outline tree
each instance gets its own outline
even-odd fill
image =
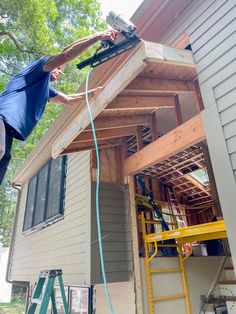
[[[1,0],[0,5],[0,92],[3,91],[8,80],[30,61],[34,60],[44,55],[49,55],[55,53],[75,40],[88,35],[98,30],[104,29],[105,23],[101,20],[100,3],[96,0]],[[0,189],[0,242],[2,235],[6,239],[5,243],[9,243],[9,233],[5,232],[11,223],[15,205],[16,194],[10,186],[8,182],[15,171],[19,168],[26,158],[35,147],[40,139],[51,125],[62,110],[62,106],[53,104],[48,104],[42,119],[26,142],[14,141],[13,148],[13,157],[6,177]],[[81,61],[79,57],[66,66],[63,76],[57,84],[53,87],[66,93],[76,92],[75,91],[84,79],[85,71],[78,72],[75,64]],[[82,55],[81,59],[88,57],[94,49],[92,48]]]

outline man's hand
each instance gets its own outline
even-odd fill
[[[119,33],[115,30],[111,29],[109,29],[103,32],[99,33],[98,32],[99,39],[102,40],[108,40],[112,42],[114,42],[116,38]]]
[[[49,101],[55,103],[59,103],[65,105],[76,105],[81,104],[81,100],[84,100],[86,95],[85,92],[77,93],[78,94],[67,95],[63,93],[60,92],[58,95],[50,99]],[[88,96],[93,97],[100,93],[103,89],[103,87],[98,87],[88,91]]]
[[[93,89],[92,89],[88,91],[88,95],[92,97],[93,97],[100,93],[103,89],[103,87],[98,87]],[[83,94],[85,95],[85,93],[80,93]]]

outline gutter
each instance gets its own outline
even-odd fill
[[[16,225],[18,220],[19,208],[20,203],[21,199],[21,187],[18,185],[13,185],[11,186],[17,190],[18,190],[18,194],[17,198],[16,209],[14,217],[14,221],[13,226],[11,240],[9,251],[8,261],[7,266],[6,277],[5,279],[7,283],[12,284],[24,286],[27,288],[26,300],[25,309],[29,308],[28,307],[29,297],[30,286],[30,282],[24,281],[13,281],[9,279],[10,267],[12,257],[13,253],[13,246],[15,237],[16,229]]]

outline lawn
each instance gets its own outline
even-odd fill
[[[0,303],[0,314],[25,314],[25,303],[22,301],[14,301],[10,303]]]

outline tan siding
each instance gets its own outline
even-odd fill
[[[10,270],[10,280],[19,280],[35,282],[36,281],[40,270],[46,269],[63,268],[63,279],[66,284],[80,284],[89,283],[90,275],[87,261],[89,260],[89,244],[90,238],[89,229],[90,213],[89,215],[90,203],[90,156],[89,152],[83,152],[81,153],[71,154],[68,159],[66,183],[65,210],[64,219],[44,229],[27,236],[22,236],[22,230],[26,200],[27,188],[27,183],[23,188],[19,210],[19,214],[16,229],[16,236],[14,240],[12,263]]]
[[[129,282],[116,283],[112,283],[108,284],[109,290],[111,296],[112,304],[114,311],[117,314],[135,314],[135,300],[134,285],[133,281],[129,281]],[[99,314],[108,314],[110,313],[108,308],[104,287],[102,284],[98,284],[97,286],[96,284],[96,313]]]

